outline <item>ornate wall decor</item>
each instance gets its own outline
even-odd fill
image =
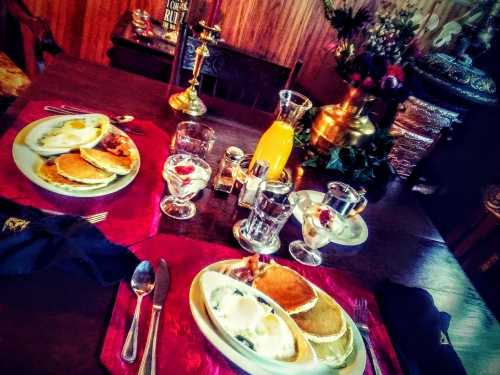
[[[473,66],[473,56],[483,53],[491,47],[491,43],[500,17],[500,0],[484,0],[474,4],[468,12],[458,19],[444,25],[439,36],[434,41],[434,46],[439,47],[446,45],[452,38],[451,34],[459,34],[452,51],[448,54],[441,52],[429,54],[418,60],[414,66],[415,70],[430,86],[430,91],[437,89],[467,102],[486,105],[493,105],[497,103],[497,96],[495,84],[488,74]]]
[[[412,96],[410,96],[406,101],[401,104],[391,128],[391,132],[396,138],[394,145],[388,157],[392,165],[400,177],[405,178],[409,177],[417,163],[429,152],[431,148],[439,138],[442,130],[459,121],[459,114],[445,109]]]

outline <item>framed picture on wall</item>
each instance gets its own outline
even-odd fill
[[[176,30],[184,15],[187,11],[189,6],[189,0],[166,0],[165,6],[165,10],[163,18],[163,26],[168,30]]]

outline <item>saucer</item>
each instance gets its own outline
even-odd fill
[[[360,215],[356,215],[351,217],[343,219],[344,225],[345,225],[344,230],[334,239],[329,242],[347,246],[355,246],[364,243],[368,237],[368,229],[366,223]],[[296,220],[302,225],[303,221],[303,211],[312,203],[321,203],[325,194],[321,192],[310,190],[302,190],[290,194],[290,200],[300,199],[298,203],[293,210],[293,214]]]
[[[235,223],[233,227],[233,234],[235,238],[243,249],[251,253],[268,254],[272,254],[280,249],[281,243],[278,237],[276,235],[269,245],[265,246],[258,245],[258,244],[245,238],[241,231],[242,226],[243,226],[247,219],[243,219]]]

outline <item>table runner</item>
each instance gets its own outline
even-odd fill
[[[169,135],[153,123],[136,119],[132,125],[144,130],[145,136],[130,135],[138,147],[141,157],[141,166],[138,174],[133,182],[125,188],[107,196],[92,198],[77,198],[64,196],[50,192],[36,185],[27,179],[17,168],[12,157],[12,145],[15,137],[22,128],[32,121],[51,115],[42,109],[46,105],[58,106],[63,103],[55,101],[32,101],[26,105],[14,123],[4,134],[0,140],[0,195],[22,204],[29,205],[39,208],[77,215],[86,215],[108,211],[108,218],[97,225],[111,241],[124,245],[129,245],[140,241],[157,233],[161,215],[159,203],[164,191],[164,182],[161,176],[162,166],[168,155],[169,141]]]
[[[151,260],[156,266],[160,257],[166,258],[171,276],[171,286],[164,305],[159,327],[157,353],[157,362],[158,374],[217,374],[222,375],[243,373],[239,369],[215,349],[199,330],[191,315],[188,296],[191,281],[200,270],[210,264],[225,259],[237,259],[247,255],[241,251],[220,245],[171,235],[160,234],[130,248],[139,258]],[[382,320],[373,294],[363,287],[351,276],[341,271],[322,267],[312,268],[288,260],[276,258],[278,263],[291,267],[334,297],[341,306],[352,316],[355,297],[367,298],[370,309],[369,323],[372,334],[372,341],[384,375],[402,373],[394,349]],[[120,359],[121,349],[132,318],[135,305],[135,296],[127,284],[122,282],[119,287],[114,307],[101,353],[101,361],[112,374],[136,374],[144,348],[150,319],[152,297],[144,298],[139,326],[138,357],[136,363],[129,365]],[[373,374],[368,359],[365,374]]]

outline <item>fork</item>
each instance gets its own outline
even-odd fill
[[[92,112],[88,110],[65,105],[58,107],[48,105],[44,107],[45,111],[56,114],[64,115],[87,114],[91,114]],[[143,131],[138,128],[127,125],[126,122],[129,122],[131,120],[120,120],[123,118],[130,117],[133,121],[133,116],[126,115],[122,116],[118,116],[110,118],[112,124],[120,128],[124,131],[131,134],[140,135],[146,135]]]
[[[375,375],[383,375],[380,368],[370,339],[368,323],[368,311],[367,300],[362,298],[357,298],[355,301],[354,317],[354,321],[361,335],[367,346],[370,359]]]
[[[107,218],[108,212],[106,211],[104,212],[102,212],[90,215],[84,216],[82,216],[83,219],[92,224],[96,224],[100,222],[105,221]]]
[[[92,224],[95,224],[106,220],[108,215],[108,211],[104,211],[102,212],[101,212],[89,215],[81,216],[80,217],[88,222]],[[42,211],[49,214],[58,215],[67,215],[69,214],[63,212],[51,210],[43,209],[40,210]]]

